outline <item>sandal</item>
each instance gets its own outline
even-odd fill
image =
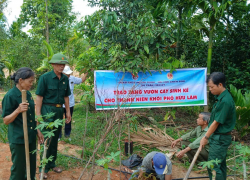
[[[47,179],[48,177],[48,173],[45,173],[44,171],[43,178],[43,179]],[[39,179],[41,177],[41,173],[39,173]]]
[[[58,167],[54,167],[52,170],[57,173],[61,173],[62,171],[62,169]]]

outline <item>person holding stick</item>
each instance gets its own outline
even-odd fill
[[[31,69],[26,67],[22,67],[15,73],[11,76],[11,80],[15,81],[15,86],[7,92],[3,99],[2,104],[3,111],[2,114],[3,120],[6,125],[8,125],[8,137],[9,143],[12,159],[13,164],[11,168],[11,173],[10,180],[27,180],[25,161],[26,162],[24,137],[22,112],[27,112],[28,141],[29,145],[29,152],[36,150],[36,136],[38,136],[38,142],[41,143],[44,141],[42,133],[38,130],[36,130],[35,110],[35,106],[34,101],[31,94],[28,90],[32,87],[34,80],[34,73]],[[29,157],[30,161],[30,170],[31,180],[35,180],[36,168],[36,153],[30,153]],[[22,90],[27,90],[27,102],[22,103],[22,98],[21,94]]]
[[[66,123],[70,123],[71,119],[69,104],[69,95],[71,94],[70,90],[68,77],[62,73],[66,64],[68,64],[67,58],[63,54],[57,53],[59,54],[54,54],[49,62],[53,66],[53,70],[42,75],[39,80],[36,92],[37,97],[36,100],[36,112],[37,116],[44,115],[50,113],[54,113],[54,116],[45,120],[48,122],[53,122],[58,119],[63,119],[63,104],[65,104],[66,114]],[[55,162],[57,158],[57,151],[59,134],[60,134],[62,126],[57,127],[59,128],[54,128],[54,135],[48,142],[49,145],[47,153],[47,158],[53,155],[53,159],[46,164],[45,169],[43,176],[44,179],[47,179],[48,175],[48,171],[51,169],[57,173],[61,173],[62,169],[56,166]],[[40,167],[40,172],[42,170]]]
[[[214,169],[216,173],[216,180],[227,180],[227,168],[226,161],[227,151],[230,144],[232,140],[231,136],[231,132],[234,128],[236,123],[236,112],[234,100],[229,92],[226,88],[226,79],[224,74],[220,72],[214,72],[208,77],[207,81],[210,92],[216,97],[216,101],[212,109],[210,120],[208,127],[209,127],[205,135],[200,142],[200,150],[205,147],[209,140],[210,147],[209,152],[208,161],[213,160],[220,160],[220,163],[214,165]],[[212,179],[212,173],[210,169],[208,169],[209,176],[210,180]]]

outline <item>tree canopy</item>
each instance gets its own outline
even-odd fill
[[[64,52],[69,58],[71,64],[79,70],[85,72],[91,69],[106,69],[118,71],[128,71],[134,74],[140,71],[144,71],[164,69],[172,69],[184,67],[211,67],[211,72],[216,71],[224,72],[228,79],[228,84],[233,84],[236,88],[240,88],[244,91],[250,88],[249,64],[250,59],[249,34],[249,15],[250,7],[245,0],[229,0],[225,1],[217,0],[213,1],[203,0],[89,0],[89,6],[96,6],[100,9],[91,15],[83,17],[80,21],[76,21],[76,15],[72,10],[72,0],[24,0],[20,17],[7,28],[3,11],[7,1],[0,1],[0,57],[3,66],[14,70],[24,65],[36,69],[42,64],[42,60],[47,57],[47,46],[43,43],[46,39],[46,31],[49,35],[49,45],[54,52]],[[28,33],[23,32],[22,28],[29,24],[31,28]]]

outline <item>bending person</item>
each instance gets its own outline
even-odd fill
[[[146,175],[148,175],[152,174],[156,179],[163,180],[171,180],[172,175],[172,165],[171,161],[168,156],[160,152],[153,151],[153,152],[147,154],[143,160],[140,168],[132,174],[129,180],[136,180],[140,171],[142,171],[146,173]]]

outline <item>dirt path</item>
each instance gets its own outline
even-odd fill
[[[12,164],[11,159],[11,155],[10,151],[9,146],[8,144],[0,143],[0,180],[8,180],[10,176],[10,169]],[[48,180],[77,180],[79,177],[83,169],[82,167],[80,168],[71,169],[58,174],[57,173],[50,171],[49,174]],[[64,155],[66,151],[68,156],[73,156],[80,158],[79,157],[79,153],[75,150],[79,150],[82,148],[77,146],[66,144],[63,142],[59,142],[59,151]],[[173,175],[172,173],[173,178],[182,178],[184,177],[187,170],[184,168],[173,165]],[[93,180],[103,180],[107,179],[107,172],[101,168],[97,168],[100,170],[93,178]],[[120,174],[116,171],[112,171],[111,178],[111,180],[119,180]],[[205,176],[200,174],[199,174],[192,172],[190,176],[190,177],[194,177]],[[127,180],[131,176],[122,174],[121,180]],[[83,176],[82,180],[88,180],[90,176],[88,175],[91,173],[87,173]],[[37,179],[38,177],[38,168],[37,170]],[[116,167],[117,170],[120,167]]]

